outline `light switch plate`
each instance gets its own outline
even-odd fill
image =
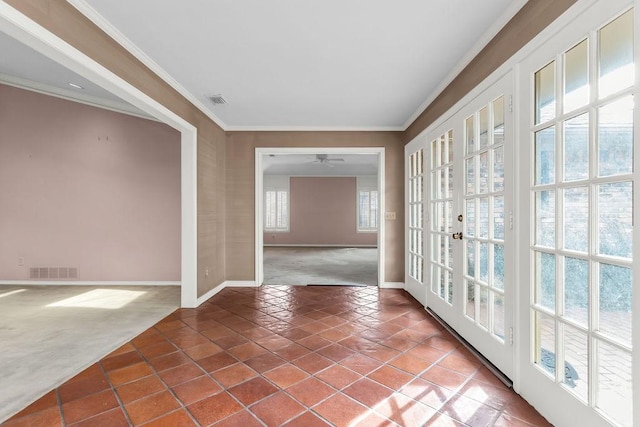
[[[385,212],[385,220],[396,220],[396,212]]]

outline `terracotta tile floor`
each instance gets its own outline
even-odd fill
[[[180,309],[11,418],[3,426],[210,426],[382,426],[542,426],[550,424],[514,392],[504,386],[446,332],[405,291],[355,287],[292,287],[265,286],[258,288],[227,288],[197,309]]]

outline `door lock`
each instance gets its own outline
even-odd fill
[[[463,215],[461,214],[457,216],[457,220],[460,222],[464,221],[463,220]]]
[[[459,233],[454,233],[452,234],[452,238],[455,240],[462,240],[463,238],[463,233],[461,232],[457,232]]]

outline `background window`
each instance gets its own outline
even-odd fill
[[[376,231],[378,227],[378,190],[358,190],[358,231]]]
[[[288,191],[284,190],[267,190],[265,193],[265,230],[270,231],[288,231],[289,227],[288,202]]]

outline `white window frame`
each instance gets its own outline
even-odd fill
[[[271,233],[282,233],[289,232],[291,219],[290,214],[291,209],[290,178],[289,176],[265,176],[264,195],[264,219],[263,217],[264,225],[264,232]],[[286,218],[286,223],[285,227],[267,227],[267,214],[268,210],[266,206],[267,200],[267,193],[271,192],[285,192],[287,197]],[[278,216],[278,209],[276,205],[276,216]]]
[[[380,196],[377,184],[377,177],[356,177],[357,184],[356,197],[356,227],[358,233],[377,233],[380,221]],[[360,196],[362,192],[376,192],[376,199],[377,211],[375,216],[376,222],[375,227],[362,227],[360,221]],[[369,204],[369,218],[371,218],[371,201]]]

